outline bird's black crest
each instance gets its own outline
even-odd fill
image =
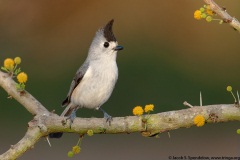
[[[113,19],[109,21],[103,29],[104,33],[104,36],[108,42],[112,41],[116,41],[116,39],[112,31],[112,27],[114,20]]]

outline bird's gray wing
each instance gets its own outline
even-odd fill
[[[71,99],[71,96],[75,88],[76,88],[83,78],[89,66],[89,63],[87,62],[85,62],[78,70],[76,73],[76,74],[71,83],[69,91],[66,98],[62,103],[62,105],[63,107],[69,104]]]

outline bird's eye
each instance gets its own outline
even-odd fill
[[[109,47],[109,43],[107,42],[105,42],[104,45],[105,48],[108,48]]]

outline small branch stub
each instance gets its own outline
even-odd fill
[[[193,106],[186,101],[184,101],[183,104],[188,107],[192,108]]]

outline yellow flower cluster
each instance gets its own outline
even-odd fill
[[[27,74],[23,72],[22,72],[17,75],[17,79],[19,83],[26,83],[28,78]]]
[[[211,22],[213,20],[212,16],[216,15],[215,14],[214,11],[212,11],[209,5],[204,5],[204,6],[194,12],[194,18],[198,20],[204,19],[208,22]],[[223,22],[223,20],[218,19],[214,19],[215,20],[219,20],[219,24],[222,24]]]
[[[69,158],[73,157],[74,155],[80,153],[81,149],[80,146],[76,145],[77,146],[73,146],[71,152],[70,150],[67,154]]]
[[[78,154],[80,152],[81,148],[77,145],[72,148],[72,152],[75,154]]]
[[[72,147],[72,150],[67,153],[68,157],[72,157],[76,154],[80,153],[81,149],[81,146],[80,148],[83,136],[80,136],[79,141],[78,139],[77,145],[76,145]]]
[[[4,68],[10,71],[12,71],[14,69],[15,63],[17,65],[21,63],[21,58],[19,57],[15,57],[14,60],[11,58],[6,58],[4,61]]]
[[[215,15],[214,14],[214,13],[210,8],[209,6],[206,10],[206,13],[211,16]]]
[[[1,69],[8,73],[12,78],[16,76],[17,79],[19,83],[17,84],[16,85],[17,90],[20,91],[24,91],[25,87],[25,83],[27,82],[28,78],[27,74],[25,72],[21,72],[21,69],[17,67],[21,62],[21,58],[19,57],[15,57],[14,59],[10,58],[6,58],[4,61],[3,67],[1,67]]]
[[[140,106],[136,106],[135,108],[134,106],[133,113],[134,115],[141,116],[143,113],[144,112],[142,107]]]
[[[8,58],[4,60],[4,67],[8,70],[12,71],[14,67],[14,60],[10,58]]]
[[[196,117],[195,115],[193,122],[194,120],[194,124],[198,127],[200,127],[204,125],[205,123],[205,118],[201,115],[197,115]]]
[[[202,18],[201,15],[201,11],[200,10],[196,10],[194,13],[194,18],[198,20],[200,20]]]
[[[151,111],[153,111],[154,107],[154,105],[152,104],[148,104],[150,105],[146,105],[144,109],[145,112],[147,113]]]
[[[140,116],[145,112],[145,113],[149,113],[149,112],[154,110],[154,105],[152,104],[147,104],[149,105],[145,105],[144,111],[142,107],[143,106],[137,106],[133,108],[133,115]]]

